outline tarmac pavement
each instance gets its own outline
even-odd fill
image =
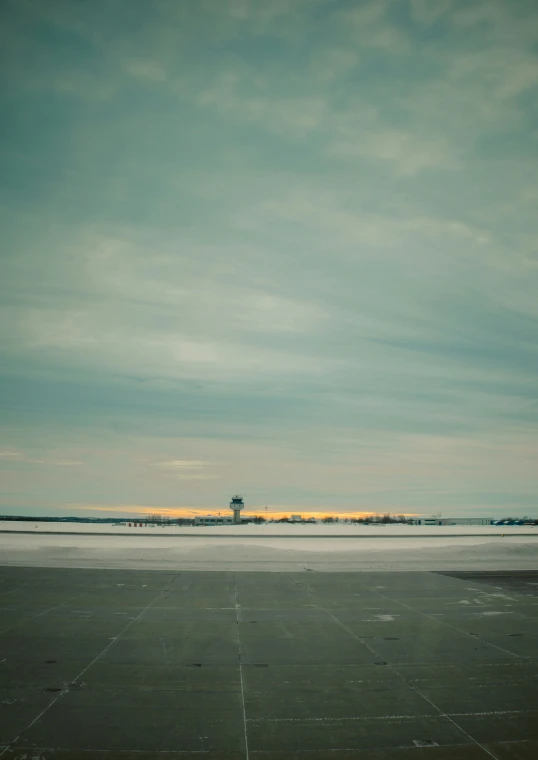
[[[477,760],[481,758],[529,760],[538,756],[538,573],[504,575],[413,572],[216,572],[0,567],[0,757],[4,760],[143,760],[157,757],[172,760],[332,760]]]

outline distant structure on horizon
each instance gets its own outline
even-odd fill
[[[243,499],[240,495],[233,496],[229,506],[233,513],[233,524],[241,524],[241,510],[243,510],[245,505]]]
[[[222,525],[233,524],[233,516],[229,515],[224,516],[216,515],[204,515],[200,516],[196,516],[194,519],[194,526],[215,526]]]
[[[436,517],[428,517],[413,519],[410,524],[421,525],[431,525],[468,526],[491,525],[495,523],[494,518],[488,517],[466,517],[444,518],[434,516]]]

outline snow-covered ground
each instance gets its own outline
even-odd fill
[[[0,564],[77,567],[225,570],[319,571],[342,570],[455,570],[538,569],[538,529],[531,527],[404,526],[300,525],[281,524],[232,526],[209,528],[134,528],[97,524],[47,523],[18,523],[0,523],[0,556]],[[32,531],[20,534],[17,530]]]
[[[318,523],[314,524],[269,523],[263,524],[228,525],[212,527],[196,526],[166,526],[132,527],[99,523],[24,522],[0,521],[0,531],[64,532],[73,533],[106,533],[134,535],[181,535],[228,536],[232,535],[251,536],[298,536],[302,538],[335,536],[356,537],[389,536],[393,537],[428,536],[459,535],[480,535],[489,536],[503,533],[508,536],[512,533],[538,535],[538,526],[446,526],[376,525],[331,524]]]

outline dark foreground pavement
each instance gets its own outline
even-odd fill
[[[148,760],[155,757],[172,760],[381,760],[411,758],[420,760],[537,759],[538,755],[538,598],[534,595],[538,574],[526,573],[525,586],[486,576],[455,577],[436,573],[283,573],[175,572],[0,567],[0,756],[4,760]]]

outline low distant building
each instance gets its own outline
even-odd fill
[[[232,515],[221,516],[219,515],[206,515],[202,516],[196,516],[194,520],[194,526],[207,526],[226,525],[234,523],[234,519]]]
[[[291,515],[291,522],[302,522],[302,516],[300,515]]]
[[[459,517],[451,518],[429,517],[424,517],[422,518],[415,518],[410,521],[412,525],[439,526],[475,526],[492,525],[494,522],[493,518],[487,517]]]

